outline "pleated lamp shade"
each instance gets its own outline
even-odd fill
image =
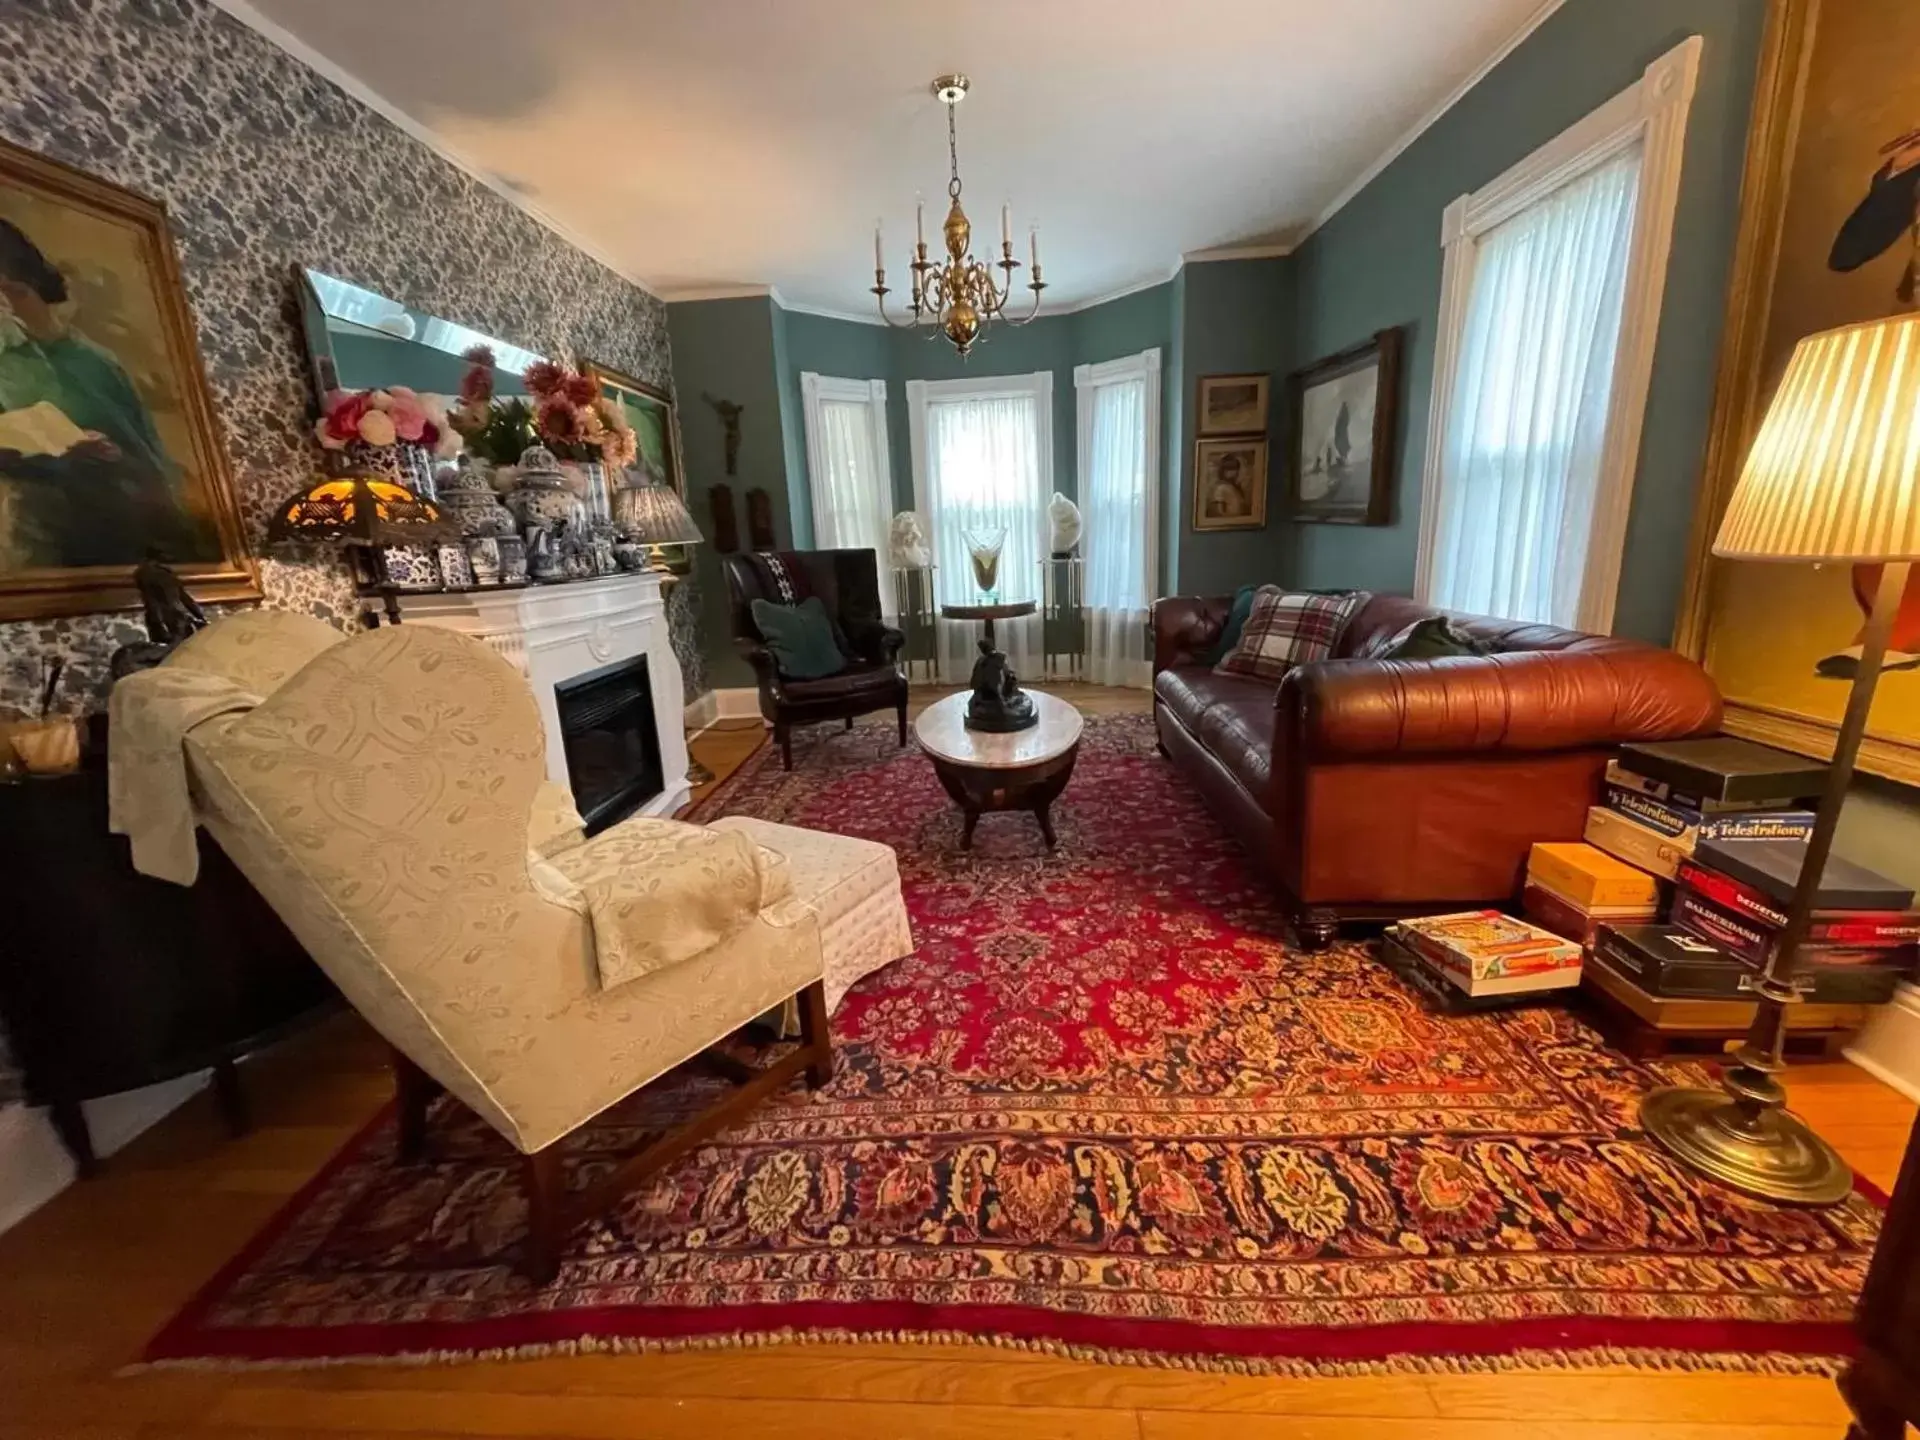
[[[1760,560],[1872,562],[1920,559],[1920,314],[1860,324],[1812,335],[1799,343],[1751,450],[1718,532],[1713,553],[1723,557]]]

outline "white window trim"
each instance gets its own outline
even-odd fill
[[[883,498],[883,512],[890,516],[894,511],[886,406],[886,383],[881,380],[860,381],[823,376],[815,372],[802,372],[801,378],[810,497],[815,537],[825,529],[820,501],[821,490],[814,480],[826,470],[821,404],[826,400],[869,405],[869,425]],[[880,553],[881,569],[887,568],[885,551]]]
[[[938,554],[938,516],[932,513],[928,492],[926,434],[926,414],[929,403],[959,397],[1032,396],[1036,401],[1038,461],[1041,501],[1036,523],[1044,554],[1047,522],[1046,505],[1054,490],[1052,416],[1053,372],[1041,371],[1028,374],[940,381],[912,380],[906,381],[914,503],[925,528],[931,552]]]
[[[1480,238],[1505,220],[1641,141],[1644,146],[1633,239],[1625,277],[1622,325],[1601,459],[1598,493],[1579,612],[1579,627],[1593,633],[1611,633],[1678,202],[1688,114],[1696,88],[1703,38],[1694,35],[1649,65],[1640,80],[1480,190],[1457,198],[1442,214],[1442,242],[1445,254],[1433,384],[1423,471],[1415,594],[1429,600],[1453,394]]]
[[[1146,381],[1147,395],[1145,413],[1147,538],[1144,555],[1146,568],[1144,594],[1149,605],[1158,589],[1158,552],[1160,523],[1161,415],[1161,350],[1157,347],[1139,353],[1096,364],[1078,364],[1073,371],[1076,390],[1076,477],[1078,502],[1083,505],[1090,489],[1087,473],[1093,450],[1094,391],[1099,385],[1140,378]]]

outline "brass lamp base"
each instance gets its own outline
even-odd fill
[[[1842,1158],[1805,1124],[1781,1108],[1745,1106],[1725,1092],[1668,1087],[1650,1093],[1642,1103],[1641,1124],[1655,1141],[1696,1171],[1745,1194],[1786,1204],[1821,1206],[1837,1203],[1853,1191],[1854,1173]]]

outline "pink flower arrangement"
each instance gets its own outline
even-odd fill
[[[327,393],[315,431],[319,443],[328,450],[340,450],[356,440],[375,447],[406,443],[423,446],[440,458],[451,458],[462,449],[462,437],[449,421],[444,401],[439,396],[423,395],[405,386],[351,392],[336,390]]]
[[[536,427],[541,441],[565,459],[602,461],[610,470],[625,470],[637,460],[637,440],[618,402],[602,394],[598,383],[592,376],[543,360],[529,366],[522,377],[534,399]]]

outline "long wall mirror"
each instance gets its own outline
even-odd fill
[[[521,376],[541,355],[464,326],[416,311],[400,302],[318,270],[303,267],[298,270],[305,332],[317,394],[334,389],[356,390],[406,386],[425,394],[456,396],[468,365],[461,355],[478,344],[490,347],[495,355],[495,394],[506,396],[526,394]]]

